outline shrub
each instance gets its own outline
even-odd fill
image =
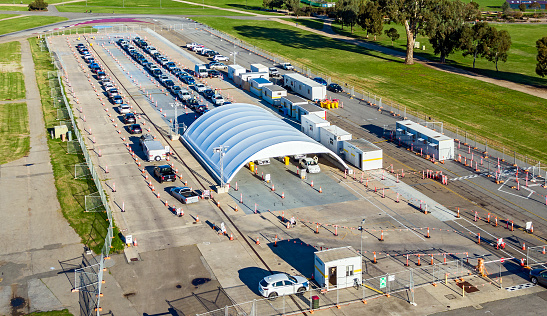
[[[47,10],[48,4],[43,0],[35,0],[28,5],[29,9],[29,11],[38,11]]]

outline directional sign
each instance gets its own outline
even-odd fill
[[[380,288],[385,288],[386,286],[386,277],[381,277],[380,280]]]

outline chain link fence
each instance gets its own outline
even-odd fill
[[[526,265],[532,267],[541,266],[545,267],[547,264],[547,245],[542,245],[538,246],[530,247],[527,248],[526,257]]]

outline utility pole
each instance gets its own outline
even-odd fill
[[[223,189],[225,185],[223,177],[223,156],[224,156],[226,151],[229,146],[221,145],[218,147],[213,148],[213,153],[219,153],[220,157],[219,161],[220,167],[220,183],[221,189]]]
[[[363,219],[361,223],[361,226],[359,226],[359,230],[361,231],[361,235],[360,248],[361,257],[363,256],[363,252],[362,250],[363,244],[363,240],[362,236],[364,228],[364,226],[366,219]]]

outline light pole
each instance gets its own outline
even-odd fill
[[[178,102],[173,102],[175,103],[170,103],[171,106],[174,107],[174,111],[173,128],[174,134],[172,134],[171,139],[174,139],[174,136],[178,135],[178,126],[179,128],[178,122],[178,118],[177,109],[179,105],[182,105]]]
[[[362,250],[363,244],[362,233],[363,235],[364,226],[366,219],[363,219],[361,222],[361,226],[359,226],[359,230],[361,231],[361,237],[360,246],[360,250],[361,256],[363,256],[363,252]]]
[[[220,157],[219,161],[220,165],[220,177],[221,191],[224,187],[223,170],[223,156],[224,156],[226,151],[229,146],[221,145],[218,147],[213,148],[213,153],[219,153]]]

